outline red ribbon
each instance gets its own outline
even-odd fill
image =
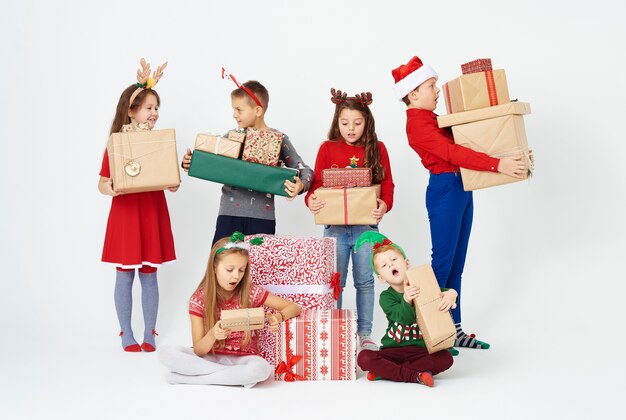
[[[283,360],[278,364],[274,372],[279,375],[284,374],[284,381],[289,382],[293,382],[297,380],[305,380],[305,378],[293,372],[293,367],[302,359],[302,355],[294,355],[288,358],[287,364]]]
[[[449,83],[445,83],[444,85],[446,103],[447,107],[447,112],[450,114],[454,112],[453,108],[452,110],[452,105],[450,95],[448,84]]]
[[[339,300],[338,299],[343,289],[341,286],[340,281],[340,274],[341,273],[338,272],[334,273],[331,279],[330,286],[332,287],[333,291],[333,296],[335,300]]]
[[[381,242],[377,242],[373,245],[372,249],[375,250],[383,246],[389,245],[393,245],[393,244],[389,239],[385,238],[385,240],[384,238],[381,244]]]
[[[488,70],[484,72],[485,74],[486,83],[488,91],[490,106],[498,105],[498,100],[496,88],[492,70]]]
[[[347,188],[345,188],[343,189],[344,197],[344,224],[348,225],[348,205]]]

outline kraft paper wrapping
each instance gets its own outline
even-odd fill
[[[369,187],[339,188],[319,188],[314,192],[318,200],[323,200],[326,202],[323,208],[315,216],[315,223],[322,225],[374,225],[378,223],[371,213],[377,206],[376,199],[380,197],[380,185],[376,184]]]
[[[463,124],[489,119],[506,115],[523,115],[531,113],[531,108],[529,103],[523,102],[507,102],[509,103],[470,111],[461,112],[447,115],[442,115],[437,117],[438,126],[441,128]]]
[[[110,170],[114,190],[118,192],[131,193],[162,190],[180,185],[180,179],[175,134],[175,129],[162,129],[164,130],[141,131],[121,133],[113,133],[109,138],[107,146]]]
[[[240,141],[233,139],[207,133],[199,133],[196,137],[194,149],[201,150],[206,152],[229,157],[238,159],[240,157],[243,144],[243,136],[241,136]]]
[[[491,71],[467,74],[461,76],[448,82],[443,85],[443,92],[445,97],[446,109],[449,114],[459,112],[488,107],[505,103],[510,101],[506,76],[504,70],[499,69]]]
[[[431,266],[428,264],[411,268],[406,273],[410,284],[420,288],[419,296],[414,301],[416,312],[417,322],[429,354],[452,347],[454,344],[456,336],[456,329],[451,315],[449,311],[441,311],[438,309],[442,300],[440,294],[442,293]]]
[[[256,330],[264,328],[265,320],[265,313],[263,308],[258,307],[256,308],[249,308],[230,310],[222,310],[220,316],[220,324],[221,328],[228,329],[232,331],[245,331]]]
[[[514,178],[504,174],[485,171],[475,171],[461,167],[461,174],[464,190],[469,191],[521,181],[529,177],[532,166],[529,156],[529,150],[522,115],[508,115],[461,125],[453,126],[452,130],[455,143],[476,151],[482,152],[494,157],[500,158],[521,155],[527,169],[522,179]]]

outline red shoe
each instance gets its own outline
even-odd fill
[[[133,345],[126,346],[124,349],[124,351],[129,352],[141,352],[141,348],[139,344],[131,344]]]
[[[372,372],[368,372],[367,374],[367,378],[369,381],[373,381],[380,380],[381,378],[381,377]]]
[[[425,385],[429,387],[433,387],[434,385],[434,380],[431,373],[427,371],[423,372],[419,372],[417,375],[417,383]]]
[[[145,352],[153,352],[156,350],[154,346],[149,343],[143,342],[145,343],[142,343],[140,348]]]

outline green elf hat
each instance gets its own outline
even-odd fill
[[[217,256],[222,252],[228,249],[234,248],[238,248],[246,251],[250,251],[250,246],[244,242],[245,238],[242,232],[236,231],[231,234],[228,242],[222,247],[217,250],[215,254]],[[263,241],[263,237],[258,237],[252,239],[249,241],[251,245],[261,245]]]
[[[360,246],[361,246],[365,243],[368,243],[372,245],[372,249],[374,250],[382,246],[391,245],[398,249],[404,258],[406,259],[406,255],[403,249],[399,245],[392,242],[384,235],[376,231],[368,231],[361,234],[357,240],[355,244],[355,252],[357,252]],[[373,259],[374,255],[372,252],[372,256],[370,260],[370,264],[374,273],[378,274],[374,266]]]

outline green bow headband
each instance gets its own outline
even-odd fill
[[[228,242],[222,247],[217,250],[215,254],[217,256],[222,252],[228,249],[235,248],[241,249],[249,252],[250,248],[249,244],[244,242],[245,237],[242,232],[236,231],[231,234]],[[250,245],[260,245],[264,242],[262,237],[258,237],[250,240]]]
[[[357,240],[355,244],[355,252],[357,252],[360,246],[361,246],[365,243],[368,243],[372,245],[372,251],[382,246],[391,245],[398,249],[404,258],[406,259],[406,255],[403,249],[399,245],[392,242],[384,235],[378,232],[374,231],[368,231],[361,234]],[[373,260],[374,254],[372,253],[370,260],[370,264],[372,269],[374,273],[378,274],[374,266]]]

